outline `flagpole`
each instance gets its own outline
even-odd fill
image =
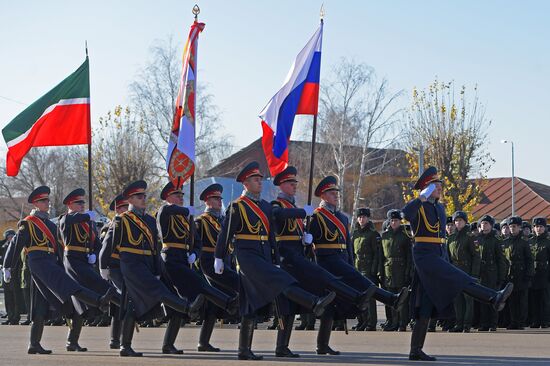
[[[312,140],[311,145],[310,168],[309,172],[308,193],[307,204],[310,206],[312,202],[313,184],[314,168],[316,141],[317,121],[318,113],[315,113],[313,119]],[[322,25],[324,21],[324,16],[325,14],[323,4],[320,10],[320,21]],[[309,225],[309,217],[307,221]]]
[[[190,178],[190,192],[189,205],[194,208],[195,188],[195,170],[196,166],[195,164],[193,173]],[[195,238],[195,227],[193,214],[189,216],[190,226],[190,248],[194,248]],[[196,22],[198,21],[198,17],[200,10],[199,6],[196,3],[191,11],[194,15],[194,21]],[[194,128],[194,137],[193,135],[194,144],[195,146],[196,140],[196,131]],[[197,70],[195,70],[195,88],[197,83]],[[194,111],[194,121],[196,127],[196,108]],[[195,104],[194,109],[196,106],[196,93],[194,97],[195,99]],[[189,47],[194,47],[191,43]],[[192,268],[192,265],[189,266]]]
[[[89,104],[88,113],[89,128],[88,131],[89,140],[88,147],[88,195],[89,199],[88,208],[90,211],[93,210],[93,203],[92,180],[92,145],[91,122],[91,103]],[[85,47],[86,59],[88,59],[88,54],[87,41],[85,41]]]

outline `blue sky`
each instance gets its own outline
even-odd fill
[[[550,1],[346,1],[324,0],[326,12],[323,46],[322,78],[342,56],[372,65],[379,75],[387,77],[393,90],[423,88],[437,76],[440,80],[454,80],[457,84],[478,85],[480,98],[487,108],[486,114],[493,121],[487,145],[496,161],[488,176],[510,176],[510,146],[500,144],[500,139],[512,139],[516,146],[516,175],[550,185],[550,170],[546,165],[550,135],[550,116],[546,109],[550,103],[550,26],[548,22]],[[79,3],[75,1],[28,1],[21,2],[0,2],[0,35],[1,43],[0,78],[0,127],[4,126],[23,109],[78,67],[84,59],[84,40],[88,41],[90,51],[92,112],[94,120],[118,104],[127,104],[128,86],[148,58],[150,45],[171,35],[183,45],[192,19],[191,9],[195,1],[111,1],[99,0]],[[293,59],[316,29],[321,1],[208,1],[198,1],[201,8],[200,19],[207,24],[199,45],[199,83],[206,82],[223,114],[224,128],[235,137],[237,146],[243,147],[261,135],[258,113],[281,85]],[[408,104],[409,92],[402,103]]]

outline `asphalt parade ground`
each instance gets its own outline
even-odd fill
[[[265,357],[263,361],[237,361],[238,330],[233,326],[215,327],[211,344],[222,349],[221,353],[200,353],[195,349],[200,327],[192,325],[181,328],[175,347],[184,349],[184,355],[163,355],[160,350],[165,328],[142,328],[134,337],[133,349],[144,352],[143,358],[120,358],[117,350],[108,349],[109,327],[84,327],[80,339],[81,346],[88,348],[88,352],[78,353],[65,351],[66,327],[61,326],[45,328],[42,344],[45,348],[52,349],[54,353],[50,355],[30,355],[26,353],[29,334],[29,326],[0,326],[0,365],[36,365],[47,366],[76,365],[210,365],[214,366],[243,364],[268,365],[325,365],[356,364],[379,365],[422,365],[427,363],[407,361],[410,332],[356,332],[350,330],[348,335],[341,331],[334,331],[330,343],[333,348],[342,351],[341,356],[319,356],[315,354],[316,331],[293,331],[290,348],[302,356],[297,359],[274,358],[276,331],[264,329],[267,324],[260,324],[254,336],[253,351]],[[484,365],[550,365],[550,329],[510,331],[500,329],[495,333],[483,333],[457,334],[440,332],[428,333],[425,351],[439,358],[435,365]]]

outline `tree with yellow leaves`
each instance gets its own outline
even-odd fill
[[[461,86],[456,96],[454,82],[441,82],[437,79],[424,90],[413,89],[412,101],[405,130],[405,137],[411,182],[415,181],[419,176],[418,157],[419,146],[423,146],[424,156],[424,167],[433,166],[437,168],[444,185],[444,194],[442,198],[448,215],[458,210],[469,212],[478,204],[481,198],[480,186],[488,171],[494,161],[487,150],[488,132],[491,122],[485,117],[485,109],[477,94],[477,86],[473,88],[472,95],[469,100],[466,86]],[[411,191],[412,184],[402,186],[405,200],[412,198]]]

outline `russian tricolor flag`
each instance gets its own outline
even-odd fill
[[[288,166],[288,146],[294,121],[296,115],[316,115],[318,111],[319,86],[323,24],[322,21],[320,26],[312,37],[296,58],[281,89],[275,94],[260,114],[263,132],[262,143],[267,162],[272,176],[276,175]]]

